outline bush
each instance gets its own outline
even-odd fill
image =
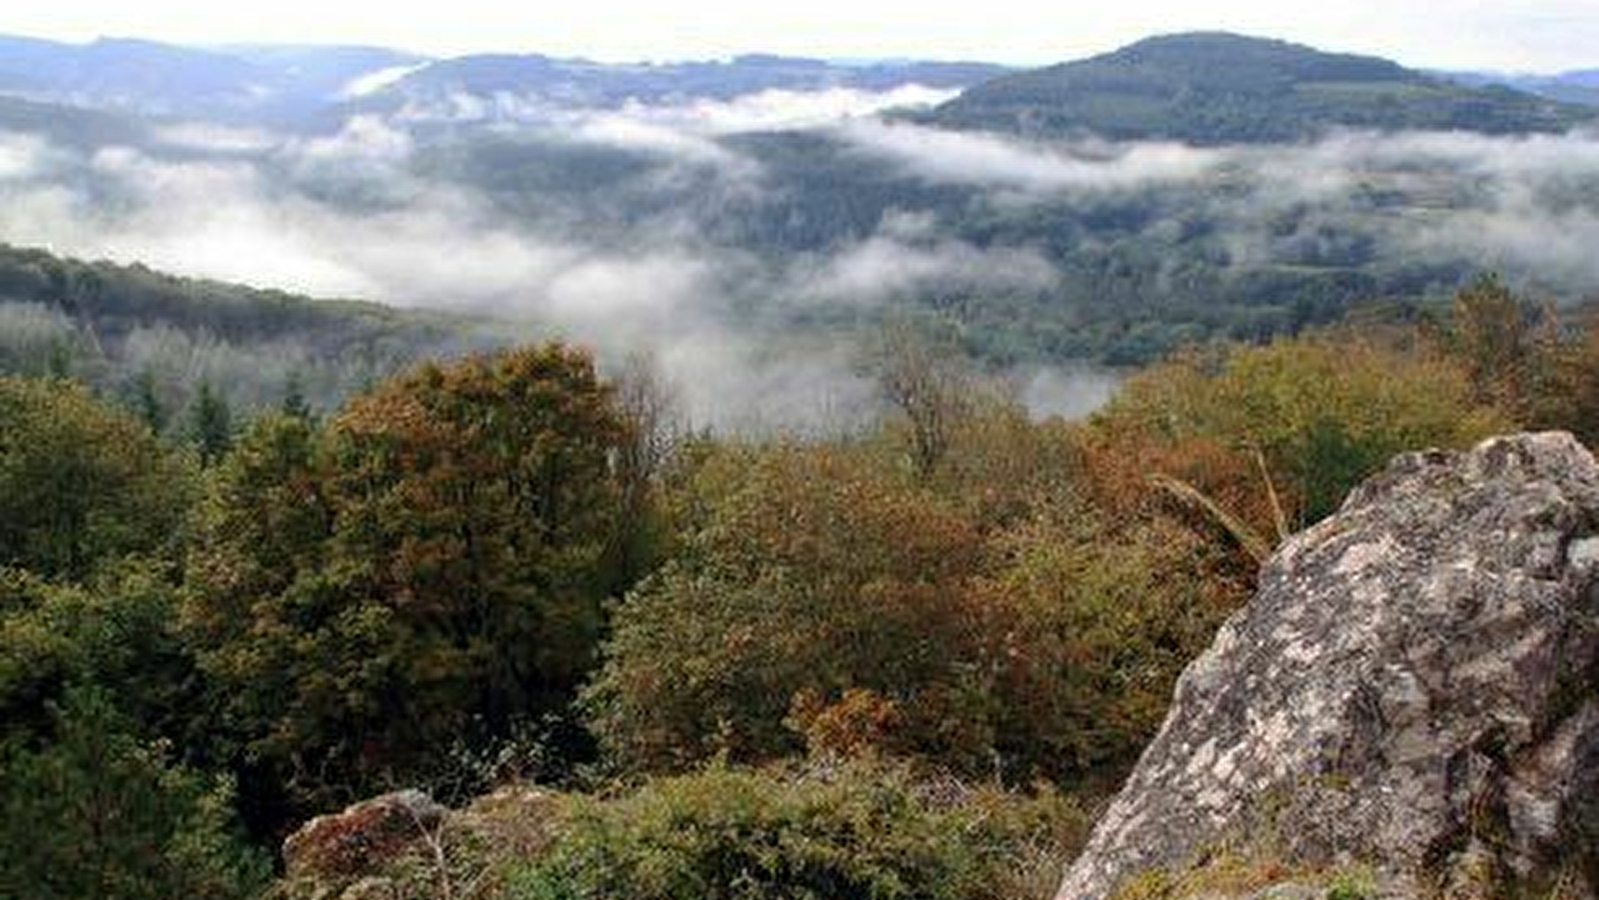
[[[975,530],[931,492],[907,479],[873,469],[841,448],[778,447],[761,449],[728,448],[706,464],[692,486],[683,547],[671,563],[616,608],[605,664],[586,697],[594,729],[613,759],[634,770],[680,769],[724,752],[736,761],[762,761],[799,751],[804,742],[785,722],[802,691],[830,700],[853,688],[871,690],[896,704],[906,745],[941,756],[962,752],[944,724],[971,718],[952,707],[980,653],[963,587],[980,566],[981,546]]]
[[[104,570],[92,584],[58,585],[26,572],[0,568],[0,738],[35,743],[52,730],[52,707],[59,707],[69,686],[92,684],[98,686],[120,712],[154,736],[183,740],[196,723],[194,706],[198,696],[192,663],[173,624],[176,603],[173,588],[164,581],[162,567],[130,562]]]
[[[1113,529],[1090,509],[1067,505],[1044,511],[994,540],[1006,563],[980,585],[992,661],[995,751],[1012,780],[1044,777],[1067,781],[1093,775],[1117,776],[1161,725],[1180,671],[1209,644],[1221,621],[1248,598],[1250,579],[1236,571],[1227,553],[1177,524],[1157,519]]]
[[[929,486],[871,455],[875,446],[720,448],[678,496],[684,537],[671,562],[616,608],[605,664],[585,695],[591,722],[611,761],[633,772],[679,771],[716,756],[752,764],[801,754],[845,756],[880,753],[968,777],[998,775],[1013,784],[1114,772],[1130,761],[1161,720],[1180,669],[1208,643],[1218,623],[1247,596],[1250,579],[1230,553],[1171,520],[1108,514],[1056,482],[1068,478],[1062,435],[1007,425],[1016,456],[1051,460],[1024,502],[984,502],[1009,490],[1019,474],[998,442],[978,454],[955,454],[946,463],[947,482]]]
[[[54,708],[55,728],[50,740],[39,748],[15,738],[0,743],[0,767],[6,774],[0,786],[0,896],[58,900],[92,900],[111,896],[124,900],[164,900],[175,897],[242,898],[253,896],[265,885],[269,870],[266,858],[243,845],[233,825],[230,783],[211,780],[169,759],[162,744],[137,739],[129,722],[112,708],[105,693],[84,687],[67,692],[63,707]]]
[[[167,452],[143,423],[98,401],[84,386],[67,381],[0,377],[0,566],[21,567],[46,578],[79,579],[87,577],[101,564],[129,554],[150,554],[171,549],[191,496],[189,471]]]
[[[1171,474],[1214,496],[1264,535],[1272,532],[1266,479],[1249,467],[1258,453],[1292,525],[1307,526],[1335,510],[1349,490],[1399,452],[1437,446],[1464,446],[1512,425],[1502,411],[1477,401],[1465,369],[1438,354],[1391,341],[1332,333],[1278,341],[1263,347],[1231,347],[1212,353],[1191,353],[1135,376],[1093,422],[1101,460],[1114,469],[1117,459],[1159,456],[1185,446],[1198,455],[1193,471],[1144,471],[1141,475]],[[1192,461],[1177,453],[1165,464],[1179,468]]]
[[[862,900],[884,898],[968,900],[1039,896],[1051,888],[1086,832],[1086,818],[1069,800],[1049,792],[1030,797],[951,784],[921,785],[903,768],[858,763],[832,769],[750,771],[713,768],[697,774],[654,780],[633,793],[613,799],[571,798],[553,848],[512,877],[508,895],[519,900],[626,898],[630,900]]]

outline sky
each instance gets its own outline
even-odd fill
[[[1414,67],[1537,72],[1599,67],[1599,0],[1346,0],[1310,3],[1274,0],[1119,0],[1110,4],[1077,0],[918,0],[810,0],[764,3],[759,0],[590,0],[527,3],[475,0],[422,4],[293,0],[240,4],[160,0],[6,0],[0,11],[0,32],[77,41],[103,36],[136,37],[190,44],[247,42],[379,44],[440,56],[476,52],[533,52],[616,61],[720,58],[748,51],[831,57],[975,59],[1021,65],[1044,64],[1102,52],[1151,34],[1196,29],[1219,29],[1296,40],[1326,49],[1384,55]]]

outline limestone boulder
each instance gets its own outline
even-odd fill
[[[1466,452],[1427,452],[1402,456],[1352,494],[1338,513],[1287,541],[1264,567],[1259,589],[1180,679],[1168,717],[1062,884],[1059,900],[1101,900],[1133,874],[1188,864],[1222,847],[1269,845],[1281,857],[1310,865],[1359,862],[1417,879],[1446,894],[1470,895],[1485,885],[1559,883],[1566,897],[1594,897],[1599,881],[1599,486],[1599,468],[1588,451],[1566,433],[1543,433],[1494,438]]]

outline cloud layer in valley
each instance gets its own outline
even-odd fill
[[[1028,142],[992,134],[947,131],[910,124],[865,120],[840,126],[841,135],[861,150],[893,159],[911,173],[926,180],[1035,191],[1098,190],[1141,187],[1163,182],[1196,180],[1210,173],[1226,157],[1223,152],[1196,149],[1173,143],[1157,142],[1118,145],[1098,142]]]
[[[870,407],[870,389],[855,372],[849,351],[734,324],[775,308],[871,310],[905,297],[945,291],[1055,296],[1061,289],[1060,262],[1035,243],[982,240],[961,232],[942,209],[888,207],[875,224],[800,252],[776,254],[715,237],[721,225],[693,204],[724,191],[751,210],[782,209],[789,175],[733,136],[804,125],[844,149],[844,161],[872,162],[897,179],[970,192],[966,212],[1000,214],[1032,206],[1063,215],[1112,194],[1184,191],[1217,222],[1235,265],[1272,263],[1355,217],[1382,237],[1382,252],[1425,260],[1480,259],[1578,291],[1599,281],[1599,138],[1588,134],[1504,139],[1454,134],[1340,134],[1306,146],[1198,149],[1172,144],[1038,143],[984,134],[950,133],[870,116],[878,109],[939,99],[923,88],[884,92],[764,92],[732,101],[553,112],[514,108],[484,135],[515,134],[535,158],[543,148],[591,146],[642,160],[636,181],[603,170],[592,191],[529,188],[516,215],[492,186],[420,164],[461,150],[413,109],[395,116],[357,115],[333,133],[306,137],[196,123],[162,126],[147,146],[77,150],[38,134],[0,133],[0,239],[84,257],[143,263],[169,271],[311,293],[497,314],[606,348],[650,347],[684,391],[696,420],[789,424],[852,420]],[[1041,410],[1079,412],[1108,390],[1104,375],[1027,372],[1024,393]],[[636,203],[643,213],[619,218],[606,202]],[[686,166],[698,181],[672,177]]]

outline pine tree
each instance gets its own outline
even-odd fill
[[[198,449],[203,464],[209,466],[222,457],[231,446],[233,435],[231,410],[224,396],[215,390],[207,380],[202,380],[189,410],[189,437]]]

